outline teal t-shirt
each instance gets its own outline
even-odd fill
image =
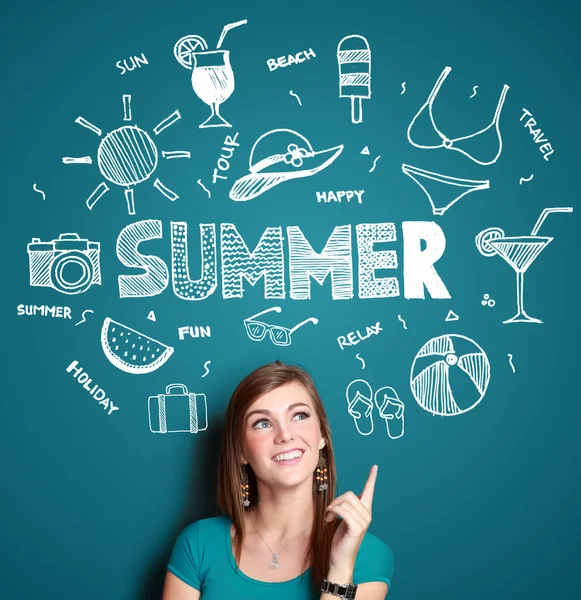
[[[318,600],[321,594],[311,595],[311,567],[295,578],[284,582],[264,582],[250,578],[238,569],[234,558],[230,536],[231,521],[226,515],[199,520],[185,527],[176,540],[167,569],[182,581],[200,591],[203,600],[245,599],[262,600]],[[392,550],[381,540],[367,531],[361,544],[355,563],[353,582],[357,584],[374,581],[381,581],[391,585],[394,561]]]

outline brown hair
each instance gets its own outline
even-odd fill
[[[244,541],[244,509],[241,499],[241,486],[242,482],[240,456],[242,452],[241,441],[246,411],[260,396],[289,383],[298,382],[304,386],[311,399],[320,424],[321,434],[327,443],[321,452],[327,461],[328,489],[318,493],[315,477],[313,479],[314,522],[303,565],[303,572],[312,564],[312,580],[313,592],[319,591],[323,578],[327,577],[332,539],[340,520],[335,519],[331,525],[325,522],[325,509],[335,497],[336,479],[336,469],[329,425],[322,402],[310,375],[300,367],[275,361],[255,370],[243,379],[234,390],[227,409],[225,428],[218,462],[217,489],[218,509],[232,520],[235,529],[234,552],[236,564],[240,562],[241,549]],[[256,479],[251,467],[247,464],[250,504],[256,503],[257,489]]]

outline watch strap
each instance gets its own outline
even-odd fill
[[[357,584],[341,584],[333,583],[327,580],[328,579],[323,579],[321,587],[321,592],[331,593],[329,594],[335,595],[346,600],[354,600],[356,596]]]

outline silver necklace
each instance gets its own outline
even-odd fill
[[[256,529],[252,513],[250,510],[250,514],[254,530],[259,536],[265,544],[268,549],[272,555],[272,558],[269,563],[269,567],[274,570],[278,569],[280,567],[280,563],[278,559],[278,555],[284,551],[289,544],[286,545],[282,550],[277,553],[273,553],[269,546],[261,535]],[[310,523],[308,527],[291,540],[293,541],[305,532],[310,527]]]

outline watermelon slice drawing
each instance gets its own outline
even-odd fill
[[[121,370],[134,374],[141,374],[153,372],[165,363],[174,352],[174,348],[166,345],[107,317],[104,321],[101,332],[101,344],[105,355],[112,364]]]

